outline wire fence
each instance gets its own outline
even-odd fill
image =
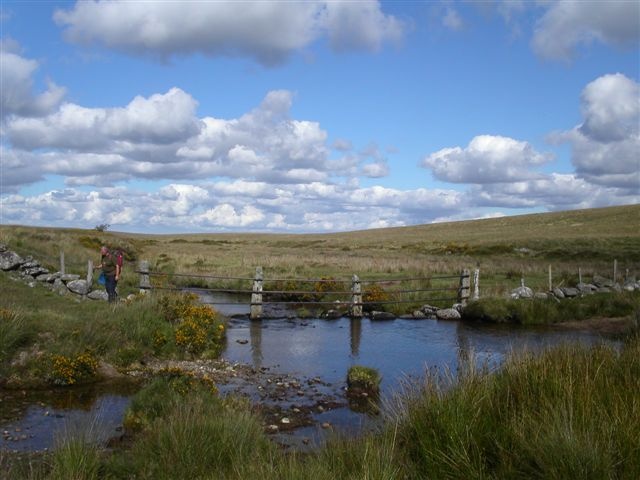
[[[470,275],[467,269],[456,275],[438,275],[418,277],[398,277],[361,279],[355,274],[350,279],[338,278],[309,278],[283,277],[265,278],[261,267],[256,267],[256,273],[253,277],[192,273],[171,273],[150,270],[147,262],[142,261],[137,272],[140,276],[140,290],[183,291],[187,288],[192,287],[203,293],[228,294],[236,297],[233,302],[226,298],[208,300],[202,302],[211,305],[232,305],[243,304],[249,305],[251,318],[265,318],[263,308],[267,305],[293,306],[300,308],[325,306],[343,310],[352,317],[361,317],[363,313],[391,305],[396,309],[412,305],[418,308],[425,304],[448,302],[456,302],[465,303],[470,295]],[[247,288],[219,287],[224,282],[247,282]],[[192,285],[191,279],[196,280],[197,285]],[[304,284],[311,284],[311,287],[303,288]]]

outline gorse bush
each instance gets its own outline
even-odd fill
[[[185,353],[193,355],[205,354],[209,357],[217,357],[221,351],[226,334],[224,318],[209,306],[196,304],[198,297],[193,294],[180,294],[178,295],[168,295],[161,298],[158,303],[165,319],[173,325],[173,339],[177,347]],[[153,336],[154,345],[156,349],[162,348],[168,340],[164,332],[156,331]]]
[[[53,355],[51,358],[51,377],[54,384],[63,386],[76,384],[94,379],[98,368],[98,362],[93,353],[89,351],[85,351],[73,357],[62,355]]]

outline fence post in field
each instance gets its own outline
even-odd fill
[[[470,296],[470,272],[467,268],[461,271],[460,280],[460,284],[458,292],[458,303],[463,304],[461,305],[466,305],[468,300]]]
[[[152,288],[149,277],[149,265],[148,261],[141,260],[139,264],[140,280],[139,289],[140,287],[140,293],[144,293]]]
[[[553,289],[552,274],[552,267],[550,264],[548,267],[548,289],[550,293]]]
[[[354,274],[352,278],[352,289],[351,314],[352,318],[361,318],[363,315],[362,297],[361,284],[358,276]]]
[[[613,279],[614,285],[617,281],[617,259],[614,259],[613,268]]]
[[[579,282],[580,286],[582,283],[582,275],[581,268],[578,268]]]
[[[65,273],[65,255],[63,250],[61,250],[60,253],[60,273],[64,275]]]
[[[90,288],[92,284],[93,270],[93,264],[92,260],[88,260],[87,272],[86,281],[89,286]]]
[[[480,296],[479,295],[479,274],[480,270],[475,268],[474,272],[473,283],[474,287],[473,294],[473,299],[474,301],[479,300]]]
[[[262,318],[262,308],[263,310],[262,302],[263,280],[263,271],[261,266],[256,267],[256,271],[254,279],[251,298],[250,315],[250,320],[256,320]]]

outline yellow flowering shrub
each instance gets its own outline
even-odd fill
[[[166,318],[175,325],[174,332],[174,340],[177,347],[192,355],[197,355],[207,351],[217,354],[220,350],[226,334],[224,322],[221,316],[209,306],[196,304],[197,296],[192,293],[179,296],[167,297],[161,300],[161,307]],[[157,342],[161,341],[158,337]]]
[[[73,385],[90,379],[96,376],[98,365],[98,361],[90,351],[86,351],[73,357],[62,355],[53,355],[51,358],[51,377],[54,383],[58,385]]]

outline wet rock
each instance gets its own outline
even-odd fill
[[[460,320],[461,316],[459,311],[453,308],[448,308],[450,309],[442,309],[437,311],[436,314],[436,318],[439,320]]]
[[[244,339],[238,339],[235,341],[239,344],[242,344],[243,345],[248,343],[248,340]]]
[[[412,317],[416,319],[423,319],[427,318],[427,316],[423,311],[419,310],[415,310],[412,314]]]
[[[397,317],[395,315],[389,312],[377,311],[372,311],[370,314],[370,319],[373,320],[393,320]]]
[[[321,425],[321,426],[323,429],[327,429],[331,428],[331,424],[328,422],[323,422]]]
[[[436,312],[440,309],[437,307],[426,304],[421,307],[421,310],[425,315],[430,316],[435,316]]]

